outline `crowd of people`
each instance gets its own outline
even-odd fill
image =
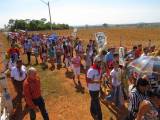
[[[134,60],[142,56],[154,55],[158,55],[160,52],[160,50],[156,50],[155,46],[151,44],[151,39],[148,46],[142,46],[142,44],[137,45],[133,46],[133,50],[127,50],[127,48],[123,48],[125,53],[124,58],[125,63],[120,65],[119,58],[119,53],[117,48],[100,49],[97,46],[96,40],[89,40],[87,46],[84,46],[81,39],[77,37],[76,38],[68,36],[57,36],[53,39],[51,39],[49,34],[46,35],[42,34],[29,34],[26,32],[19,33],[11,33],[8,37],[11,46],[6,53],[6,57],[8,60],[6,63],[6,67],[10,72],[10,76],[12,80],[14,86],[18,96],[14,99],[16,104],[18,104],[24,96],[26,102],[30,109],[30,116],[31,120],[36,120],[35,110],[40,109],[44,120],[49,120],[48,114],[45,108],[45,103],[41,95],[40,86],[40,79],[37,74],[37,70],[31,66],[27,72],[25,65],[22,65],[22,61],[21,56],[25,54],[28,62],[28,65],[32,66],[33,62],[31,58],[34,56],[35,60],[35,64],[39,65],[41,60],[43,70],[48,68],[52,71],[56,69],[66,68],[67,73],[70,69],[73,73],[73,81],[75,88],[79,89],[85,89],[82,85],[82,81],[80,79],[80,74],[83,69],[86,77],[86,81],[89,92],[91,99],[90,111],[93,119],[98,120],[102,120],[102,114],[100,102],[100,97],[104,100],[109,104],[114,104],[120,110],[124,105],[125,101],[129,101],[128,109],[128,113],[125,120],[159,120],[160,118],[160,65],[158,68],[159,72],[155,80],[158,84],[158,87],[151,88],[150,79],[147,75],[140,76],[138,73],[133,70],[128,70],[127,65]],[[104,88],[110,89],[110,92],[106,94],[103,89]]]

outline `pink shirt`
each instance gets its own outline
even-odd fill
[[[72,60],[73,67],[80,67],[81,61],[81,60],[80,56],[75,56],[77,57],[73,57]]]

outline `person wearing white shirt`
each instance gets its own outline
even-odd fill
[[[100,89],[101,77],[101,68],[100,70],[101,62],[101,57],[97,55],[94,59],[94,61],[93,66],[88,69],[87,76],[87,80],[89,92],[91,97],[91,101],[90,110],[92,117],[97,120],[102,120],[102,115],[100,103],[99,98]]]
[[[27,73],[26,68],[23,64],[22,66],[22,60],[18,59],[17,61],[17,65],[11,69],[11,79],[13,83],[15,89],[17,93],[17,95],[15,99],[14,99],[16,104],[20,103],[23,96],[23,83],[27,76]]]
[[[122,107],[124,104],[124,97],[122,89],[121,82],[123,72],[121,68],[119,68],[119,62],[117,61],[114,62],[114,67],[112,71],[110,73],[111,78],[112,90],[110,95],[106,97],[106,100],[111,101],[113,101],[117,107]]]
[[[12,70],[12,67],[13,69],[16,65],[16,62],[13,61],[12,63],[12,60],[9,60],[8,65],[8,69],[11,70]]]

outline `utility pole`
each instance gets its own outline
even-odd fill
[[[52,30],[52,20],[51,16],[50,7],[49,1],[48,0],[48,4],[49,14],[51,27],[51,32]]]
[[[49,16],[50,22],[50,26],[52,32],[52,20],[51,16],[50,5],[49,1],[47,2],[46,2],[42,0],[39,0],[42,2],[46,5],[48,6]]]

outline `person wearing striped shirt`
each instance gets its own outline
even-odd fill
[[[48,114],[45,107],[45,103],[41,95],[40,84],[40,79],[37,75],[37,70],[35,68],[31,67],[31,69],[30,67],[28,71],[28,75],[27,79],[24,82],[23,86],[25,99],[26,103],[29,108],[30,118],[32,120],[36,120],[36,112],[40,110],[40,111],[42,115],[44,120],[49,120]]]
[[[147,99],[147,95],[146,94],[149,87],[149,85],[148,81],[144,78],[139,78],[137,82],[137,83],[136,87],[132,89],[129,98],[130,96],[129,100],[129,104],[128,111],[129,109],[129,114],[127,118],[127,120],[133,120],[135,119],[138,112],[140,102],[141,102],[146,99]]]

